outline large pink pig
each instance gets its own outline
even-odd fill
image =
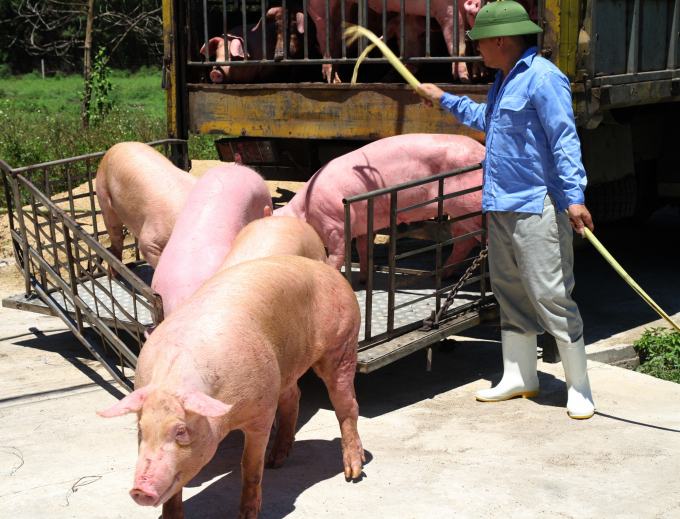
[[[454,56],[454,45],[458,45],[458,56],[466,56],[467,45],[465,41],[465,32],[473,27],[476,16],[481,6],[481,0],[457,0],[455,18],[458,25],[458,41],[454,43],[454,4],[449,0],[431,0],[431,12],[426,14],[426,2],[419,0],[405,0],[405,15],[428,16],[434,17],[441,27],[448,49],[449,55]],[[316,25],[318,44],[322,56],[336,59],[341,57],[342,47],[341,6],[340,0],[330,0],[328,18],[326,15],[325,0],[308,0],[308,13]],[[470,81],[466,62],[453,63],[452,71],[454,78],[466,83]],[[328,83],[337,83],[341,82],[337,74],[337,65],[323,65],[323,76]],[[386,10],[401,13],[401,0],[386,0]],[[383,7],[383,0],[369,0],[369,8],[376,13],[382,13]],[[326,49],[326,35],[329,31],[329,42],[330,48]],[[346,0],[346,4],[355,3],[357,0]],[[486,71],[478,67],[480,75]]]
[[[328,264],[339,270],[345,258],[344,211],[343,199],[356,195],[426,177],[481,162],[485,154],[485,147],[469,137],[454,135],[409,134],[379,140],[332,161],[318,171],[287,205],[275,211],[275,215],[295,216],[309,223],[317,232],[329,251]],[[351,223],[352,237],[356,237],[361,266],[360,281],[365,282],[367,269],[367,201],[351,205]],[[444,213],[454,217],[481,211],[481,190],[444,201]],[[436,197],[438,193],[438,183],[434,182],[400,192],[398,196],[398,208],[408,207]],[[445,181],[445,194],[482,185],[482,171],[478,170],[449,178]],[[374,199],[374,231],[389,226],[389,196],[382,196]],[[425,220],[437,216],[437,204],[433,203],[398,215],[398,223]],[[451,225],[452,234],[456,237],[481,229],[481,217],[459,221]],[[462,261],[476,244],[475,237],[456,244],[446,266]]]
[[[107,418],[137,412],[139,419],[139,454],[131,496],[141,506],[163,506],[163,518],[183,518],[181,490],[215,454],[218,445],[231,430],[240,429],[246,434],[241,466],[242,486],[238,518],[253,519],[260,513],[266,449],[277,408],[279,416],[275,439],[266,463],[268,467],[280,467],[291,452],[294,441],[300,394],[298,380],[311,366],[326,385],[340,425],[344,472],[347,479],[361,476],[364,453],[357,429],[358,409],[353,386],[361,315],[354,291],[339,273],[318,261],[295,256],[276,256],[246,262],[224,270],[213,277],[189,300],[161,323],[142,349],[137,365],[134,391],[109,410],[98,414]]]
[[[323,243],[314,229],[307,223],[299,219],[286,216],[273,216],[268,218],[260,219],[252,222],[240,231],[224,261],[217,272],[246,261],[259,258],[282,255],[294,255],[301,256],[326,263],[326,253]]]
[[[123,226],[138,239],[140,253],[154,269],[169,239],[183,205],[196,181],[193,176],[174,166],[165,156],[146,144],[134,142],[125,142],[114,145],[104,156],[97,171],[96,195],[102,212],[105,225],[111,241],[111,252],[116,258],[121,259],[124,243]],[[111,274],[117,275],[114,269],[110,266]]]
[[[175,228],[155,271],[151,287],[162,296],[165,316],[170,314],[215,273],[226,257],[240,230],[253,221],[271,214],[273,207],[270,193],[263,179],[257,173],[246,167],[234,165],[221,165],[210,170],[203,175],[192,190],[177,220]]]

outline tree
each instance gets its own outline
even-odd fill
[[[160,55],[162,51],[162,11],[161,0],[143,0],[139,3],[126,0],[89,0],[85,3],[56,0],[10,0],[15,14],[12,20],[2,20],[3,27],[12,26],[9,47],[19,47],[31,56],[50,56],[59,57],[72,67],[79,61],[79,50],[83,49],[83,74],[86,79],[92,69],[92,49],[96,46],[112,49],[107,55],[112,56],[114,52],[128,35],[133,35],[136,45],[146,46]]]

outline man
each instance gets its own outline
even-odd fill
[[[489,260],[492,289],[500,305],[504,375],[497,387],[477,392],[477,400],[500,401],[519,396],[530,398],[538,395],[537,358],[537,336],[546,330],[556,338],[563,364],[568,390],[567,411],[572,418],[585,419],[595,414],[587,371],[582,322],[577,306],[570,295],[574,285],[573,270],[572,227],[581,234],[585,226],[593,230],[592,219],[584,204],[585,175],[573,114],[569,80],[549,61],[536,55],[537,47],[527,48],[524,35],[542,32],[530,19],[522,5],[508,0],[483,6],[468,37],[477,40],[485,65],[499,70],[489,91],[486,104],[476,104],[468,98],[447,94],[431,83],[418,87],[429,107],[437,103],[464,124],[486,133],[482,210],[489,213]]]

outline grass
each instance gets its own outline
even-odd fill
[[[640,356],[641,364],[636,371],[648,374],[664,380],[680,383],[680,334],[673,331],[667,331],[662,327],[645,330],[640,340],[635,341],[634,345]]]
[[[43,80],[37,72],[22,76],[0,79],[0,157],[13,167],[20,167],[104,150],[119,142],[126,141],[146,142],[166,138],[166,118],[165,93],[161,88],[161,72],[153,69],[143,69],[134,75],[127,71],[113,71],[111,75],[113,110],[100,124],[93,125],[86,132],[80,124],[80,93],[83,87],[83,79],[78,76],[48,78]],[[189,155],[191,159],[219,159],[212,142],[220,137],[205,135],[191,135],[189,142]]]

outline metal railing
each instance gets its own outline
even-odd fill
[[[11,233],[17,264],[25,279],[25,296],[29,300],[38,296],[55,316],[59,316],[119,384],[131,390],[133,386],[124,369],[135,369],[138,354],[144,341],[144,331],[151,321],[158,323],[163,320],[162,298],[130,269],[142,265],[137,240],[124,246],[124,252],[131,249],[134,260],[126,265],[106,248],[108,234],[95,200],[96,166],[106,151],[14,169],[0,159]],[[186,142],[175,138],[149,143],[153,147],[164,146],[166,156],[170,156],[170,145],[186,146]],[[119,273],[117,277],[110,276],[109,265]],[[118,365],[110,360],[109,354],[115,357]]]
[[[479,236],[482,244],[486,244],[487,228],[486,214],[478,211],[448,219],[444,213],[444,201],[482,190],[482,185],[454,192],[445,193],[445,179],[482,169],[481,163],[469,166],[343,199],[345,224],[345,277],[352,285],[352,205],[366,201],[368,258],[365,300],[365,321],[364,336],[360,348],[407,333],[422,326],[422,318],[404,326],[395,329],[395,312],[400,309],[435,297],[435,312],[439,311],[442,298],[451,287],[442,288],[443,273],[471,263],[477,258],[473,257],[442,267],[442,248]],[[397,240],[413,236],[419,229],[397,232],[399,215],[435,203],[437,204],[437,215],[432,227],[436,232],[435,244],[397,254]],[[376,268],[374,264],[374,248],[375,234],[374,230],[375,202],[378,197],[389,197],[389,265]],[[386,333],[372,336],[374,280],[374,270],[388,273],[387,316]],[[438,183],[437,197],[406,207],[399,207],[399,192],[432,183]],[[399,304],[395,304],[395,296],[397,289],[430,278],[434,278],[433,292]],[[436,268],[432,271],[397,268],[397,262],[402,259],[432,251],[436,252]],[[479,230],[448,239],[443,237],[445,227],[457,222],[481,216],[481,226]],[[485,301],[487,280],[486,261],[482,261],[479,274],[468,279],[464,286],[480,281],[480,293],[473,305],[463,305],[470,308]],[[456,314],[460,307],[453,307],[443,318]],[[397,280],[397,274],[403,275],[403,279]]]
[[[326,55],[321,58],[309,58],[309,49],[315,42],[309,40],[308,0],[301,1],[304,18],[304,58],[292,59],[288,56],[289,29],[287,23],[291,0],[281,0],[280,5],[283,11],[283,59],[276,61],[273,56],[268,56],[265,16],[270,6],[268,0],[260,0],[260,16],[263,21],[261,35],[263,56],[261,60],[248,59],[246,52],[243,60],[229,60],[227,54],[227,61],[211,61],[209,54],[209,0],[202,0],[202,33],[203,41],[197,42],[192,41],[191,28],[187,31],[187,65],[193,67],[278,65],[355,64],[358,58],[347,56],[348,47],[343,28],[346,22],[346,6],[352,3],[358,4],[358,25],[368,28],[369,0],[340,0],[341,20],[330,20],[330,0],[325,0],[326,28]],[[425,56],[405,58],[405,28],[406,0],[400,0],[400,53],[402,63],[432,63],[481,62],[482,58],[478,56],[460,56],[458,47],[459,29],[457,21],[458,11],[458,0],[450,0],[455,18],[453,22],[453,56],[432,56],[431,35],[431,0],[425,0],[425,10],[430,16],[425,16]],[[254,6],[256,2],[240,0],[240,23],[243,33],[243,47],[247,50],[249,34],[246,17],[249,5]],[[342,32],[342,57],[330,57],[331,29]],[[222,0],[222,34],[226,35],[235,26],[229,22],[229,0]],[[205,44],[206,54],[204,61],[191,61],[192,46]],[[382,0],[382,35],[387,34],[387,0]],[[366,37],[359,38],[357,56],[365,49],[368,43]],[[364,63],[389,63],[387,59],[366,57]],[[490,0],[481,0],[483,6]],[[538,9],[542,17],[542,5]],[[235,0],[234,5],[239,3]]]

